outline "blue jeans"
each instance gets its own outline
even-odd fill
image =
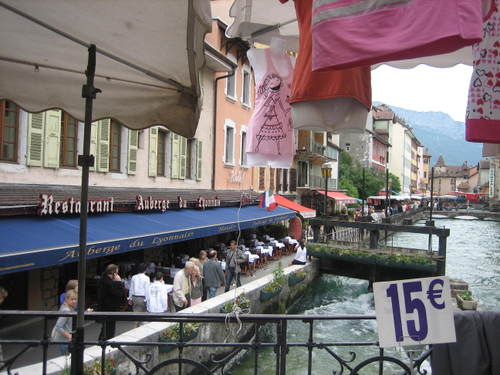
[[[69,354],[69,344],[59,344],[58,347],[59,345],[60,354],[64,356],[70,355]]]
[[[215,297],[217,293],[217,287],[206,287],[207,295],[207,299],[209,299]]]
[[[240,287],[241,285],[240,277],[240,273],[235,271],[235,268],[232,268],[228,267],[226,271],[226,281],[225,292],[229,291],[231,287],[231,284],[234,278],[236,277],[236,283],[237,287]]]

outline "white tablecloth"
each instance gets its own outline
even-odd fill
[[[248,257],[249,264],[250,263],[254,263],[254,261],[260,258],[260,256],[256,254],[253,254],[249,251],[245,251],[245,255],[249,256]]]
[[[256,249],[261,251],[262,254],[267,254],[271,256],[273,256],[273,247],[271,246],[257,246]]]

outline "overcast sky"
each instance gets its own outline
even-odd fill
[[[373,100],[408,109],[420,111],[441,111],[449,114],[455,120],[464,122],[470,77],[472,70],[471,66],[460,65],[450,68],[435,68],[423,65],[410,69],[397,69],[384,65],[372,71],[372,80]]]

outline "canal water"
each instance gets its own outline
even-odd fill
[[[436,226],[449,228],[451,233],[448,239],[447,264],[446,272],[448,276],[462,279],[468,282],[473,293],[480,301],[480,308],[486,310],[500,310],[500,223],[492,221],[446,219],[436,219]],[[308,289],[305,295],[288,312],[294,314],[300,313],[311,315],[351,314],[374,314],[373,294],[367,291],[367,281],[329,275],[321,275]],[[334,322],[320,321],[315,324],[315,342],[343,342],[361,341],[365,342],[377,340],[375,321],[338,321]],[[340,368],[334,358],[324,350],[314,349],[313,354],[313,375],[331,375],[334,369],[339,373]],[[307,350],[303,348],[291,348],[287,360],[287,375],[307,375]],[[424,235],[404,233],[396,235],[388,241],[388,245],[426,249],[428,245],[428,237]],[[259,375],[275,374],[275,356],[271,349],[261,349],[259,353]],[[288,342],[306,342],[308,335],[308,326],[300,322],[290,322],[289,327]],[[254,353],[248,353],[232,371],[231,375],[253,375]],[[356,348],[350,348],[358,354],[355,363],[378,354],[378,349],[371,347]],[[408,363],[408,358],[402,349],[392,349],[386,354],[403,359]],[[346,359],[350,357],[348,348],[333,348],[335,353]],[[378,374],[377,367],[360,372],[360,375]],[[437,238],[433,245],[433,249],[437,249]],[[423,221],[415,225],[424,225]],[[267,332],[270,337],[273,332]]]

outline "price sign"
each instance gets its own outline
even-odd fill
[[[449,343],[456,341],[454,321],[449,279],[445,276],[426,278],[374,283],[373,287],[380,346],[385,347],[424,344]]]

